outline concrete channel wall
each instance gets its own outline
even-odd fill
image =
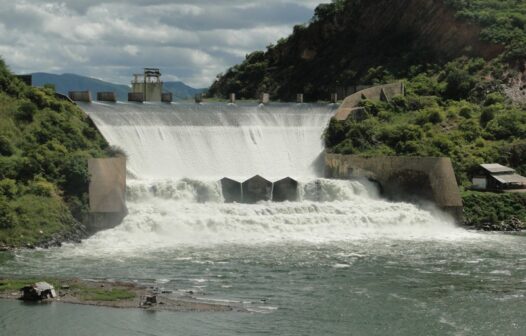
[[[125,197],[126,191],[126,158],[122,157],[110,158],[88,159],[88,169],[90,176],[89,193],[90,215],[89,223],[87,224],[89,232],[94,232],[111,228],[121,223],[122,219],[126,216],[127,212],[126,201]]]
[[[326,154],[326,177],[343,179],[352,178],[366,178],[379,184],[382,194],[391,199],[411,201],[428,201],[432,202],[441,209],[449,213],[459,222],[463,221],[462,214],[463,204],[450,158],[420,157],[367,157],[351,155]]]
[[[343,102],[336,112],[335,117],[338,121],[343,121],[349,118],[355,110],[362,110],[359,106],[360,102],[365,99],[389,101],[392,97],[405,94],[405,85],[401,82],[396,82],[390,84],[375,86],[357,92],[347,97]]]

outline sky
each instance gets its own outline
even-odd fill
[[[36,72],[65,73],[76,73],[116,83],[129,84],[132,73],[140,73],[144,67],[160,67],[164,81],[180,80],[194,87],[208,87],[219,73],[242,61],[247,53],[257,50],[265,50],[266,46],[291,33],[294,25],[309,22],[315,8],[322,0],[99,0],[0,0],[0,55],[16,74]]]

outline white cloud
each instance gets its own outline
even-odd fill
[[[312,15],[312,9],[318,4],[318,0],[208,0],[15,0],[0,0],[0,54],[15,72],[71,72],[91,76],[113,82],[128,83],[131,74],[146,66],[159,66],[165,75],[165,80],[178,79],[197,87],[204,87],[210,85],[216,74],[241,61],[248,52],[264,49],[269,44],[290,34],[294,25],[308,21]]]

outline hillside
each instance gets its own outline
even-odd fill
[[[309,24],[294,27],[294,34],[280,40],[265,51],[260,51],[249,54],[244,62],[229,69],[216,80],[209,90],[210,96],[225,97],[230,92],[236,92],[242,98],[253,98],[263,91],[270,92],[275,99],[290,100],[299,92],[303,92],[308,100],[326,100],[329,94],[338,88],[342,89],[359,84],[372,84],[410,76],[420,68],[435,64],[442,66],[449,61],[462,56],[479,57],[489,61],[500,55],[510,62],[526,54],[526,42],[524,36],[524,28],[526,21],[526,10],[524,2],[509,0],[476,0],[472,1],[454,0],[381,0],[375,1],[335,0],[330,4],[323,4],[316,8],[314,16]]]
[[[223,97],[230,92],[237,92],[241,97],[252,98],[263,92],[270,92],[274,99],[293,100],[296,93],[304,92],[307,100],[326,100],[331,92],[350,91],[356,85],[372,85],[402,80],[406,87],[406,95],[393,97],[389,102],[363,100],[359,103],[366,112],[343,121],[332,120],[323,135],[327,152],[367,155],[446,156],[452,159],[458,182],[465,187],[470,186],[470,177],[480,163],[496,162],[513,167],[526,176],[526,2],[511,0],[411,0],[387,1],[336,0],[318,7],[309,25],[295,27],[293,35],[279,41],[264,52],[254,52],[242,63],[231,68],[210,87],[209,95]],[[505,230],[526,228],[525,195],[476,194],[467,192],[463,194],[467,224],[480,228]]]
[[[13,76],[0,58],[0,246],[32,246],[71,239],[79,239],[81,232],[80,223],[87,213],[88,205],[87,193],[89,180],[86,160],[90,157],[102,157],[108,155],[108,145],[82,111],[76,106],[66,101],[56,99],[52,90],[27,86]]]
[[[33,85],[41,87],[47,84],[54,84],[56,92],[67,95],[69,91],[77,91],[88,90],[92,92],[93,97],[95,97],[96,92],[109,91],[116,92],[117,99],[121,101],[126,101],[130,90],[130,86],[111,83],[88,77],[72,74],[64,74],[60,75],[45,73],[33,73]],[[192,98],[197,94],[202,93],[206,89],[195,89],[181,82],[177,81],[175,82],[164,82],[164,92],[172,92],[174,99],[183,100]]]

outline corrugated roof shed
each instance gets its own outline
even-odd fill
[[[500,175],[492,175],[493,179],[494,178],[501,183],[506,184],[517,184],[521,185],[521,184],[526,186],[526,177],[516,174],[504,174]]]
[[[511,173],[515,173],[515,170],[511,168],[498,164],[481,164],[480,166],[485,170],[490,173],[493,174]]]

